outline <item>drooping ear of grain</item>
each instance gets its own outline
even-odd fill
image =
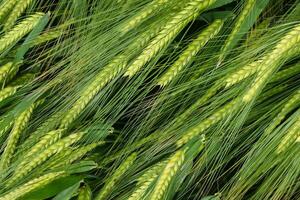
[[[158,79],[157,84],[163,87],[165,86],[175,78],[192,60],[197,53],[205,46],[207,42],[215,36],[221,29],[223,25],[223,20],[217,19],[210,25],[200,33],[198,37],[189,44],[188,45],[188,46],[179,57],[172,66],[168,68],[166,72]]]

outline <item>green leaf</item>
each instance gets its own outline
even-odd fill
[[[80,173],[89,171],[93,169],[97,168],[97,166],[98,166],[96,162],[92,161],[83,161],[73,164],[65,169],[67,172],[72,174],[76,173]]]
[[[75,184],[59,193],[58,195],[53,198],[53,200],[68,200],[72,198],[74,194],[75,193],[76,193],[80,185],[81,181],[80,181],[76,183]]]
[[[83,176],[70,176],[66,177],[56,180],[42,188],[27,194],[20,200],[37,200],[46,199],[54,196],[64,190],[72,186],[77,183],[83,179]]]

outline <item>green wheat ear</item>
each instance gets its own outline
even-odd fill
[[[87,184],[83,184],[85,185],[83,186],[79,189],[78,196],[78,200],[91,200],[92,198],[92,192],[90,188]]]
[[[161,22],[152,29],[144,33],[135,40],[126,50],[123,54],[118,55],[95,76],[88,87],[83,89],[81,92],[83,95],[77,100],[69,111],[65,115],[61,122],[60,127],[63,128],[68,128],[71,123],[76,119],[85,108],[89,102],[93,99],[98,92],[102,89],[122,71],[126,68],[127,64],[132,52],[141,49],[153,37],[160,31],[163,26]]]
[[[125,20],[124,24],[121,29],[122,34],[124,34],[126,33],[137,26],[144,20],[148,17],[152,15],[157,12],[158,12],[158,10],[165,6],[170,0],[154,0],[143,8],[142,10],[137,13],[132,17],[126,21]]]
[[[47,174],[31,180],[28,182],[14,189],[8,193],[0,197],[0,200],[14,200],[18,199],[28,193],[32,191],[42,187],[46,185],[59,178],[65,177],[66,173],[62,171],[60,172],[55,172],[49,173]]]
[[[230,34],[226,40],[221,52],[220,61],[222,61],[225,57],[232,44],[233,40],[234,42],[235,37],[240,29],[244,21],[250,13],[256,2],[256,0],[247,0],[245,5],[236,22],[233,28],[233,29]]]
[[[10,30],[5,33],[0,39],[0,52],[7,50],[5,49],[13,45],[18,41],[32,30],[37,24],[44,15],[44,13],[36,13],[26,18],[21,21],[15,26]]]
[[[216,20],[199,34],[199,35],[196,39],[192,41],[175,62],[162,76],[158,79],[157,84],[163,87],[165,86],[173,80],[184,68],[186,66],[190,63],[195,55],[205,46],[207,42],[215,36],[221,29],[224,23],[223,20]]]
[[[265,131],[265,134],[269,134],[279,125],[289,112],[290,112],[296,107],[300,104],[300,90],[298,90],[283,106],[283,107],[280,112],[273,120],[270,125],[269,125]]]
[[[22,168],[17,171],[15,171],[13,175],[8,181],[6,185],[8,187],[9,187],[14,184],[19,180],[26,176],[29,173],[35,168],[44,162],[53,155],[65,150],[67,148],[81,139],[84,134],[83,132],[78,132],[80,133],[75,133],[68,136],[62,139],[51,145],[36,156],[32,158],[30,162]]]
[[[138,177],[138,182],[135,189],[127,200],[137,200],[142,199],[146,192],[150,186],[157,178],[165,166],[167,162],[168,161],[163,161],[165,162],[161,162],[155,165],[148,170],[139,178]]]
[[[195,137],[202,134],[203,132],[215,124],[222,120],[228,116],[237,109],[239,108],[240,100],[240,98],[237,98],[233,100],[225,105],[215,112],[210,116],[202,121],[197,125],[193,127],[192,127],[188,130],[186,132],[176,143],[178,147],[181,147]]]
[[[286,135],[284,135],[278,147],[276,152],[279,153],[283,152],[291,145],[295,142],[297,142],[297,140],[300,136],[300,116],[298,116],[296,121],[287,131]]]
[[[112,175],[108,180],[100,191],[95,200],[103,200],[107,199],[113,188],[117,182],[126,172],[134,162],[136,160],[137,156],[137,154],[135,153],[133,153],[122,163],[121,164]]]
[[[184,162],[185,158],[185,151],[183,150],[178,150],[174,155],[170,157],[158,179],[154,188],[151,197],[148,199],[153,200],[158,200],[163,199],[163,197],[172,179],[176,174],[181,167]]]
[[[203,11],[213,3],[216,1],[214,0],[193,0],[188,3],[182,10],[172,17],[170,21],[166,23],[165,27],[161,31],[149,44],[137,58],[133,62],[127,70],[124,75],[129,78],[133,76],[148,62],[176,37],[176,36],[186,25],[196,17]]]
[[[1,102],[9,97],[13,96],[21,86],[8,86],[4,88],[5,89],[0,90],[0,102]]]
[[[15,78],[10,82],[9,81],[9,86],[18,86],[18,85],[30,83],[32,81],[33,81],[36,75],[33,73],[27,73],[25,74],[24,74]]]
[[[0,7],[0,21],[3,25],[2,21],[3,23],[3,20],[13,8],[18,1],[19,0],[5,0],[1,2]]]
[[[11,162],[12,157],[15,152],[17,144],[21,135],[23,131],[26,127],[27,126],[31,116],[34,109],[44,101],[42,100],[37,102],[32,105],[26,110],[20,114],[21,115],[16,118],[14,125],[8,138],[6,144],[5,148],[1,156],[0,165],[0,169],[4,171],[8,168]]]
[[[282,60],[286,60],[300,53],[299,49],[300,49],[298,46],[300,42],[300,25],[299,25],[295,27],[284,36],[276,45],[272,51],[265,56],[264,60],[256,78],[249,89],[248,90],[244,95],[242,100],[246,103],[250,102],[255,96],[255,94],[257,94],[259,90],[262,86],[269,78],[277,67],[281,65]]]
[[[16,170],[17,171],[26,166],[27,163],[31,162],[31,159],[44,149],[47,148],[56,142],[60,139],[64,131],[63,129],[58,129],[60,130],[56,130],[48,132],[45,136],[41,137],[39,141],[33,146],[23,155],[22,154],[22,159],[21,163],[17,165]]]
[[[13,8],[5,23],[4,24],[4,30],[7,31],[14,25],[16,21],[30,4],[31,4],[33,0],[21,0],[23,1],[18,1]]]

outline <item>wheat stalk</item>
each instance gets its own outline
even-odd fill
[[[134,162],[136,160],[137,154],[135,153],[133,153],[122,163],[121,164],[112,175],[108,180],[100,191],[95,200],[104,200],[108,198],[108,196],[112,190],[116,183],[123,175]]]
[[[147,62],[148,62],[162,49],[171,42],[178,33],[191,21],[196,17],[204,10],[213,3],[216,1],[214,0],[193,0],[188,3],[179,13],[173,16],[169,22],[167,22],[165,26],[151,42],[145,48],[142,52],[132,63],[123,76],[130,77],[134,76]]]
[[[7,31],[14,25],[16,21],[30,4],[31,4],[33,0],[21,0],[23,1],[18,1],[13,8],[5,23],[4,24],[4,30]]]
[[[5,50],[12,45],[13,45],[24,36],[28,33],[36,26],[39,21],[44,15],[44,13],[36,13],[24,19],[10,30],[3,35],[0,39],[0,52],[4,51]]]
[[[31,162],[27,163],[27,165],[15,172],[12,177],[8,180],[7,184],[7,188],[13,184],[17,181],[24,177],[36,167],[44,162],[53,155],[58,153],[64,150],[68,147],[70,146],[81,139],[84,133],[82,132],[78,132],[80,133],[76,133],[69,135],[53,144],[41,152],[36,156],[31,159]]]
[[[17,144],[21,135],[23,131],[26,127],[27,126],[34,109],[44,101],[42,100],[39,101],[33,104],[26,110],[19,115],[16,119],[14,123],[14,125],[6,143],[6,146],[1,156],[0,165],[0,169],[4,171],[5,170],[9,167],[12,157],[16,149]]]
[[[173,80],[177,75],[179,73],[188,65],[196,54],[205,46],[207,42],[215,36],[221,29],[224,23],[224,21],[219,19],[217,20],[216,20],[199,34],[199,35],[196,39],[192,41],[179,57],[171,67],[158,79],[157,84],[163,87],[165,86]]]
[[[153,190],[151,197],[148,199],[153,200],[158,200],[163,199],[164,194],[166,191],[172,179],[180,169],[185,159],[185,151],[183,150],[179,150],[172,156],[171,156],[162,172],[157,181],[154,189]]]
[[[57,172],[49,173],[47,174],[31,180],[28,182],[20,186],[8,193],[0,197],[0,200],[14,200],[18,199],[26,194],[27,194],[32,191],[42,187],[46,185],[59,178],[61,178],[65,176],[67,174],[63,171],[59,172]]]

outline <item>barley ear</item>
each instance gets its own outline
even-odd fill
[[[237,98],[233,100],[225,105],[215,112],[210,116],[202,121],[197,125],[193,127],[192,127],[188,130],[186,132],[176,143],[178,147],[181,147],[193,138],[199,135],[200,135],[206,130],[223,119],[228,116],[237,109],[239,108],[240,102],[240,98]]]
[[[136,184],[136,188],[132,193],[128,199],[129,200],[137,200],[142,199],[146,192],[149,188],[151,184],[155,181],[161,172],[161,171],[165,166],[167,162],[168,161],[163,161],[165,162],[161,162],[155,165],[148,170],[139,178],[138,179],[138,183]]]
[[[152,192],[150,199],[151,200],[158,200],[163,199],[163,197],[172,179],[176,174],[181,167],[185,159],[185,151],[183,150],[179,150],[172,156],[171,156],[163,170],[156,183],[155,187]]]
[[[169,22],[167,22],[165,26],[158,34],[148,45],[136,59],[132,62],[130,66],[125,73],[124,76],[129,78],[133,76],[148,62],[173,40],[180,31],[191,21],[196,17],[204,10],[213,3],[216,1],[214,0],[193,0],[186,5],[178,14],[174,15]]]
[[[5,0],[1,2],[0,7],[0,21],[3,25],[3,20],[13,8],[18,1],[19,0]]]
[[[137,26],[144,20],[148,17],[152,15],[164,6],[169,0],[154,0],[143,8],[142,10],[137,13],[132,17],[128,20],[124,22],[124,24],[121,28],[122,35],[126,33]]]
[[[0,39],[0,52],[7,50],[5,49],[13,45],[27,34],[36,26],[39,21],[44,15],[44,13],[36,13],[26,18],[21,21],[15,26],[10,30],[5,33]]]
[[[36,156],[32,158],[30,162],[22,168],[17,171],[15,171],[13,175],[8,181],[6,185],[8,187],[12,185],[32,171],[35,168],[44,162],[53,155],[65,150],[68,147],[80,140],[84,134],[83,132],[78,132],[80,133],[76,133],[69,135],[53,144],[41,152]]]
[[[21,135],[23,131],[26,127],[27,126],[34,109],[43,101],[39,101],[35,103],[34,103],[26,110],[19,115],[16,119],[14,123],[14,125],[8,138],[6,144],[5,148],[1,156],[0,165],[0,169],[4,171],[5,170],[9,167],[12,158],[15,152],[17,144]]]
[[[20,186],[4,195],[0,197],[0,200],[14,200],[18,199],[23,196],[32,191],[42,187],[46,185],[59,178],[65,177],[66,173],[62,171],[61,172],[57,172],[49,173],[47,174],[31,180],[28,182]]]
[[[250,88],[246,92],[243,97],[243,102],[247,103],[253,100],[261,88],[278,67],[282,64],[282,60],[284,60],[288,59],[298,53],[299,53],[299,49],[297,45],[299,45],[300,41],[300,25],[299,25],[295,27],[290,31],[279,41],[271,52],[267,54],[255,80],[253,82]]]
[[[167,71],[158,79],[157,84],[161,86],[162,87],[164,87],[169,83],[187,66],[192,60],[199,51],[205,46],[207,42],[215,36],[221,29],[223,25],[223,20],[216,19],[211,25],[210,25],[200,33],[198,37],[192,41],[179,57],[171,67],[167,69]]]
[[[297,140],[300,136],[300,116],[298,116],[296,121],[287,131],[286,135],[284,135],[277,148],[277,151],[276,151],[278,154],[285,151],[285,150],[295,142],[297,142]]]
[[[4,24],[4,30],[7,31],[14,25],[16,21],[30,4],[31,4],[33,0],[21,0],[23,1],[18,1],[15,5],[7,19],[5,23]]]
[[[244,21],[251,12],[256,2],[256,0],[246,0],[245,6],[244,7],[242,11],[239,15],[237,20],[230,34],[226,40],[224,45],[222,49],[222,51],[220,57],[220,62],[223,60],[231,47],[233,42],[241,27]]]
[[[32,147],[23,155],[22,156],[22,161],[21,163],[17,165],[17,167],[15,171],[17,171],[24,167],[29,162],[31,162],[32,157],[43,150],[43,149],[47,148],[56,142],[61,138],[62,134],[65,131],[62,129],[57,130],[51,131],[41,138],[39,142],[38,142]]]
[[[5,89],[0,90],[0,102],[1,102],[9,97],[13,96],[21,86],[8,86],[4,88]]]
[[[106,200],[110,194],[113,188],[117,182],[131,166],[134,162],[136,160],[137,154],[135,153],[133,153],[119,166],[111,176],[104,185],[95,199],[96,200]]]

